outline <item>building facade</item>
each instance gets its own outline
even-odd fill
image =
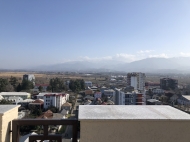
[[[177,88],[178,86],[178,80],[170,78],[161,78],[160,81],[160,88],[166,90],[172,89],[173,90]]]
[[[49,93],[51,94],[46,94],[43,96],[44,104],[44,108],[46,109],[51,106],[53,106],[59,109],[60,111],[61,109],[63,104],[66,103],[67,100],[69,100],[69,94],[54,93]]]
[[[127,85],[130,86],[134,87],[135,90],[139,90],[144,91],[145,87],[145,74],[140,72],[135,72],[131,73],[128,73],[127,76]]]

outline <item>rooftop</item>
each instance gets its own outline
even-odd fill
[[[139,106],[124,106],[118,105],[110,106],[112,105],[104,106],[96,106],[92,105],[86,106],[80,105],[79,108],[79,120],[124,120],[168,120],[190,120],[190,115],[174,108],[169,106]]]
[[[186,95],[182,95],[183,97],[189,100],[190,100],[190,96]]]
[[[25,92],[1,92],[0,95],[29,95],[29,93]]]
[[[17,108],[21,105],[0,105],[0,114],[3,114],[8,111],[14,108]]]

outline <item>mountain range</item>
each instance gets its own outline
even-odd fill
[[[96,72],[113,71],[132,72],[138,72],[136,71],[147,72],[154,72],[177,73],[188,73],[190,69],[190,63],[189,65],[190,57],[176,57],[174,58],[148,58],[128,63],[124,61],[105,60],[99,61],[72,61],[59,64],[49,65],[40,66],[33,68],[32,69],[32,70],[39,71],[92,71]]]

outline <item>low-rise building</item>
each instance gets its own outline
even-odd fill
[[[4,98],[7,97],[20,97],[24,100],[30,98],[31,98],[31,94],[26,92],[1,92],[0,95],[4,97]]]
[[[92,86],[92,82],[90,81],[85,81],[85,87],[91,87]]]
[[[68,111],[70,111],[72,107],[72,104],[71,104],[67,102],[62,105],[62,109],[64,109]]]
[[[94,93],[94,91],[89,89],[87,90],[85,90],[85,95],[93,95]]]
[[[65,102],[69,100],[69,94],[55,93],[48,93],[50,94],[45,94],[43,98],[44,102],[44,107],[45,109],[51,106],[53,106],[59,109],[60,111],[62,106]]]
[[[97,98],[101,98],[102,97],[102,93],[100,92],[95,92],[94,95],[95,100]]]

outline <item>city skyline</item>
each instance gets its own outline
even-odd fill
[[[181,1],[163,1],[165,0],[157,1],[142,1],[138,0],[134,1],[112,1],[108,0],[102,1],[44,1],[22,1],[0,1],[0,16],[1,20],[0,25],[0,68],[20,68],[32,66],[45,65],[81,60],[86,61],[116,60],[117,61],[130,62],[146,58],[153,57],[171,58],[172,57],[190,57],[190,18],[190,2],[185,0]]]

